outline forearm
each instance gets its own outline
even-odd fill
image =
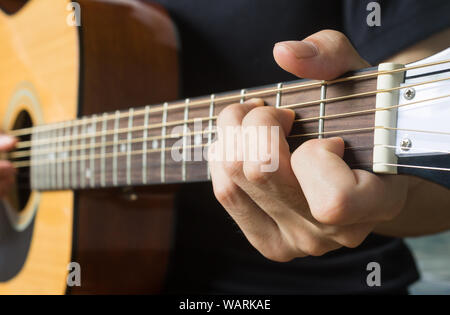
[[[419,236],[433,234],[441,232],[450,229],[450,191],[446,188],[437,185],[417,178],[410,177],[409,182],[408,197],[405,205],[399,216],[392,221],[380,224],[375,231],[376,233],[389,236],[402,237]]]

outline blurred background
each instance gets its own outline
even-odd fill
[[[410,289],[410,293],[414,295],[450,295],[450,232],[419,238],[410,238],[405,240],[412,250],[417,262],[417,264],[421,274],[421,280],[415,284]]]

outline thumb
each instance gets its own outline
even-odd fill
[[[345,35],[339,32],[331,30],[325,30],[314,34],[302,41],[289,41],[277,43],[274,48],[274,57],[279,66],[285,70],[299,77],[320,80],[331,80],[342,75],[347,72],[352,70],[356,70],[370,66],[368,62],[359,55]]]

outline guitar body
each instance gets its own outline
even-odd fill
[[[72,13],[69,1],[40,0],[20,1],[0,0],[0,27],[0,116],[3,130],[14,129],[74,119],[86,115],[176,99],[178,91],[178,52],[175,29],[167,15],[161,8],[142,1],[80,0],[82,16],[81,27],[70,26],[68,17]],[[110,189],[84,191],[40,192],[27,190],[18,172],[18,185],[12,195],[3,202],[0,208],[0,294],[129,293],[155,293],[161,290],[165,277],[171,243],[173,214],[172,209],[175,186]],[[81,287],[67,287],[69,262],[77,262],[81,268]]]

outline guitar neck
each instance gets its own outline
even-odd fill
[[[215,139],[216,118],[226,106],[257,97],[263,99],[267,106],[294,109],[297,115],[289,140],[292,151],[308,139],[339,136],[344,138],[346,145],[345,160],[350,166],[370,170],[372,166],[375,106],[377,78],[373,69],[358,73],[359,80],[342,79],[331,82],[305,80],[256,88],[149,106],[85,117],[74,121],[36,127],[33,131],[31,142],[31,188],[39,190],[54,190],[130,186],[169,183],[182,183],[208,181],[210,177],[206,155],[208,147]],[[349,113],[364,112],[357,115],[349,115]]]

